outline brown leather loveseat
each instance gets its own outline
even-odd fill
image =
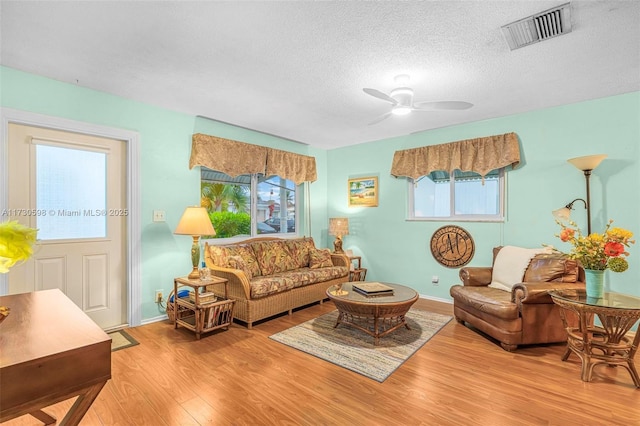
[[[459,274],[463,284],[451,286],[450,293],[454,301],[454,314],[457,321],[462,324],[467,323],[499,341],[504,350],[513,351],[520,345],[549,343],[566,341],[567,336],[560,315],[558,306],[554,304],[547,292],[554,289],[561,290],[585,289],[584,270],[574,261],[561,254],[537,254],[532,257],[524,273],[522,281],[512,286],[511,291],[489,287],[492,282],[493,267],[462,267]],[[493,266],[501,248],[496,247],[493,254]]]

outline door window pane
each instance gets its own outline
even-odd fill
[[[44,145],[36,145],[36,177],[35,181],[36,191],[36,210],[41,213],[36,219],[39,240],[91,238],[106,238],[106,153]]]

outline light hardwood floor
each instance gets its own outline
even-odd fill
[[[251,331],[236,323],[229,330],[206,335],[199,341],[186,329],[175,330],[168,320],[127,330],[141,345],[112,353],[113,375],[83,420],[81,425],[570,425],[640,425],[640,389],[635,388],[627,371],[620,367],[596,367],[592,383],[580,381],[580,363],[574,355],[565,363],[560,360],[564,344],[524,347],[513,353],[505,352],[497,343],[452,320],[382,384],[269,339],[270,335],[333,310],[334,304],[326,302],[257,324]],[[413,307],[452,315],[452,305],[420,299]],[[61,418],[74,400],[51,406],[46,411]],[[7,422],[3,425],[38,425],[36,420],[27,416]]]

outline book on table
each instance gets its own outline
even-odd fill
[[[353,284],[352,287],[355,291],[366,296],[384,296],[393,295],[393,288],[389,286],[379,282],[360,282],[362,283]]]

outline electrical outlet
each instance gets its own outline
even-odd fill
[[[156,290],[155,295],[155,303],[161,303],[163,300],[163,291],[161,290]]]
[[[154,210],[153,213],[153,222],[165,222],[165,211],[161,210]]]
[[[439,277],[434,275],[433,277],[432,275],[432,281],[433,285],[437,286],[439,282]]]

